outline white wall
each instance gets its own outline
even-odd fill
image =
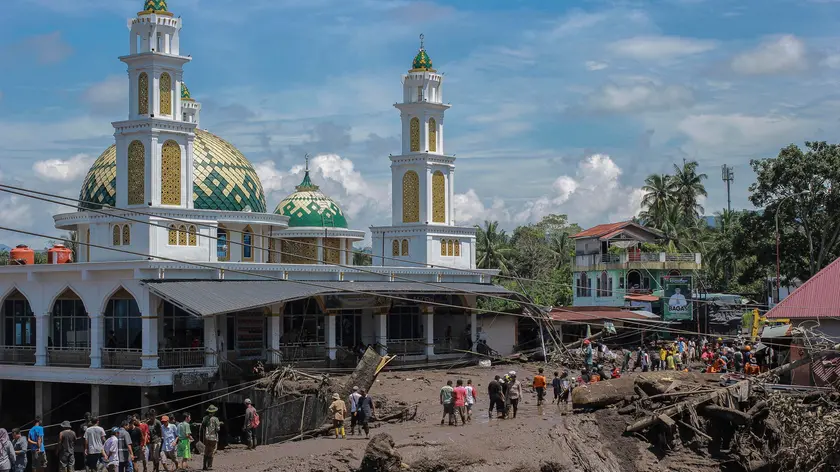
[[[485,316],[480,316],[477,323],[479,328],[486,333],[487,343],[490,348],[496,350],[502,356],[514,353],[513,347],[516,345],[517,339],[518,316],[490,315]]]

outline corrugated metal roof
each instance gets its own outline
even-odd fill
[[[760,337],[763,338],[775,338],[790,337],[792,333],[792,325],[786,324],[787,325],[775,326],[765,326],[762,331]]]
[[[556,321],[572,321],[574,322],[589,321],[595,322],[603,320],[647,320],[649,317],[626,310],[604,310],[584,311],[571,308],[570,311],[554,309],[550,314],[551,318]]]
[[[812,319],[840,317],[840,266],[840,257],[820,271],[803,284],[787,297],[769,311],[766,316],[770,318],[807,318]]]
[[[605,224],[598,225],[580,232],[572,236],[572,238],[599,237],[604,235],[615,231],[631,223],[630,221],[626,221],[622,222]]]
[[[230,281],[218,280],[168,281],[150,280],[144,282],[154,294],[190,312],[200,316],[210,316],[258,308],[287,301],[318,295],[366,292],[380,294],[396,293],[407,294],[463,293],[468,292],[483,294],[512,295],[517,293],[503,287],[489,284],[465,283],[442,283],[431,285],[419,282],[337,282],[315,281],[300,282],[296,281]]]

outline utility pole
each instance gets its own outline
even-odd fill
[[[721,169],[722,180],[726,183],[727,199],[727,211],[731,213],[731,196],[730,185],[734,180],[734,171],[731,167],[726,164],[724,164]]]

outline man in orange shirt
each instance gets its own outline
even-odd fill
[[[533,386],[537,394],[537,406],[542,405],[544,399],[546,386],[546,379],[544,375],[544,369],[539,367],[538,371],[538,375],[535,375],[533,381]]]

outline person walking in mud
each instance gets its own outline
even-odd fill
[[[455,421],[454,402],[454,389],[452,386],[452,381],[448,380],[445,386],[442,387],[439,394],[440,404],[444,407],[440,424],[443,426],[448,416],[449,425],[453,426]]]
[[[462,426],[466,424],[467,420],[466,411],[466,399],[467,395],[463,380],[457,379],[456,386],[453,391],[453,401],[454,409],[461,418]],[[457,425],[457,417],[455,423]]]
[[[359,393],[361,396],[358,401],[357,411],[359,415],[359,423],[361,428],[365,433],[365,437],[369,438],[369,421],[376,415],[374,404],[371,397],[367,395],[366,391],[360,388]]]
[[[492,420],[494,409],[495,408],[500,418],[504,417],[504,398],[503,389],[500,376],[496,375],[494,379],[488,385],[488,394],[489,402],[488,417]]]
[[[249,450],[255,450],[257,445],[256,429],[259,425],[259,417],[257,412],[250,399],[246,399],[245,402],[246,408],[245,419],[243,428],[246,438],[247,446]]]
[[[358,401],[361,396],[358,386],[354,386],[353,391],[348,398],[348,402],[350,407],[351,425],[351,435],[355,435],[356,427],[358,423]],[[359,433],[361,434],[361,429],[359,429]]]
[[[332,397],[333,400],[329,407],[329,411],[333,416],[333,426],[335,430],[335,438],[337,439],[341,438],[346,440],[346,436],[344,424],[344,420],[347,413],[347,409],[345,404],[338,393],[334,393]]]
[[[515,374],[511,376],[510,385],[508,389],[508,396],[511,408],[512,408],[512,417],[515,419],[517,415],[518,405],[522,395],[522,390],[521,383],[517,379]]]
[[[472,408],[476,401],[477,397],[476,391],[472,384],[471,379],[467,379],[467,384],[465,388],[466,394],[466,407],[467,421],[471,423],[472,417]]]
[[[221,423],[216,414],[218,410],[217,406],[210,404],[206,410],[207,414],[204,417],[201,424],[199,435],[202,440],[205,447],[203,457],[203,466],[202,470],[212,470],[214,457],[218,443]]]
[[[545,377],[543,368],[538,368],[538,375],[535,375],[533,379],[533,387],[536,392],[537,396],[537,406],[542,406],[545,396],[545,391],[547,382]]]

